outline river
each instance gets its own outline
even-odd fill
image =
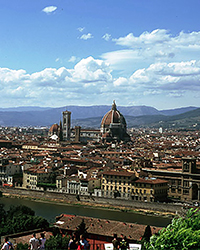
[[[168,218],[166,218],[155,216],[138,214],[138,213],[125,212],[96,208],[92,208],[73,205],[59,204],[44,202],[22,199],[18,198],[0,197],[0,203],[4,205],[6,210],[8,210],[10,206],[14,205],[24,205],[34,210],[36,215],[41,216],[48,220],[51,223],[55,222],[55,217],[63,213],[67,214],[71,214],[91,217],[105,219],[121,221],[141,224],[162,227],[164,227],[172,221]]]

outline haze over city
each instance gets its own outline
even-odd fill
[[[188,1],[184,0],[168,1],[151,0],[136,1],[128,0],[123,1],[87,0],[52,1],[14,0],[1,1],[0,16],[1,25],[0,30],[0,107],[29,106],[57,107],[71,105],[111,105],[114,98],[118,105],[126,106],[139,105],[151,106],[160,109],[165,109],[192,106],[200,107],[200,44],[199,13],[200,2],[196,0]]]

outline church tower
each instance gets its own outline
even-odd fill
[[[71,128],[71,112],[66,110],[66,111],[63,112],[63,126],[62,124],[63,138],[65,140],[70,140]]]

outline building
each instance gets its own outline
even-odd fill
[[[23,188],[34,189],[41,189],[38,186],[38,184],[43,183],[49,183],[49,179],[51,172],[51,171],[48,167],[44,167],[42,166],[40,167],[31,167],[25,170],[24,169],[23,176]]]
[[[22,169],[20,164],[11,162],[7,159],[5,158],[1,158],[0,161],[0,185],[7,186],[13,186],[14,184],[16,174],[17,175],[20,176],[18,175],[22,174]]]
[[[172,170],[164,169],[143,169],[144,172],[146,172],[152,176],[158,178],[166,180],[169,182],[168,193],[169,197],[182,201],[200,201],[200,170],[196,165],[196,160],[195,158],[187,157],[183,157],[182,160],[182,169],[170,169]]]
[[[167,200],[168,181],[163,180],[154,178],[139,178],[135,173],[124,171],[107,171],[102,174],[102,184],[101,186],[102,196],[110,198],[118,198],[142,201],[154,202],[155,201],[163,201]]]
[[[88,235],[88,239],[91,244],[95,244],[100,243],[112,242],[113,236],[115,234],[117,234],[119,239],[126,236],[129,243],[133,243],[141,240],[143,236],[145,231],[146,225],[137,224],[125,222],[95,218],[83,216],[71,215],[66,214],[62,214],[56,218],[56,222],[54,225],[60,229],[64,234],[71,234],[76,231],[83,220],[87,229]],[[152,234],[156,233],[162,228],[155,227],[151,227]],[[105,249],[103,245],[100,249]],[[92,247],[91,249],[97,249]]]
[[[63,122],[62,126],[63,138],[64,140],[68,140],[68,141],[70,140],[71,128],[71,112],[66,110],[66,111],[63,112]]]
[[[111,110],[106,113],[103,118],[101,122],[101,126],[100,131],[102,136],[102,140],[105,141],[111,141],[115,140],[119,141],[123,140],[127,141],[130,140],[130,136],[127,133],[127,128],[126,121],[123,115],[118,111],[114,100],[113,103]]]

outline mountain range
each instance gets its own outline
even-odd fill
[[[59,123],[60,120],[62,120],[62,112],[66,110],[71,111],[72,115],[72,126],[78,125],[82,127],[89,128],[99,128],[101,121],[102,117],[111,109],[111,106],[105,105],[98,105],[96,106],[68,106],[55,108],[45,107],[24,107],[4,108],[0,108],[0,126],[50,126],[55,123]],[[157,127],[162,125],[164,127],[175,127],[179,125],[182,127],[187,126],[198,126],[198,116],[200,122],[200,108],[196,107],[187,107],[174,109],[164,110],[158,110],[155,108],[147,106],[118,106],[117,109],[123,114],[126,119],[128,127],[149,126]]]

